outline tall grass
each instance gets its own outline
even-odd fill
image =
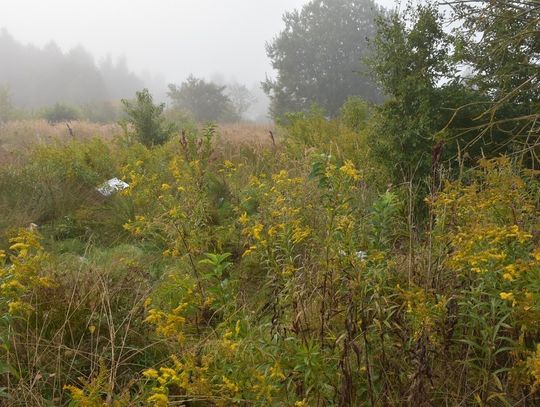
[[[23,159],[0,170],[0,200],[3,255],[0,260],[2,367],[0,379],[6,405],[156,406],[175,405],[211,406],[442,405],[534,405],[539,402],[540,370],[540,278],[537,174],[504,157],[480,161],[476,168],[462,168],[458,180],[443,174],[440,185],[433,183],[428,196],[418,197],[413,184],[390,186],[383,168],[371,158],[362,129],[351,129],[339,119],[328,121],[321,117],[301,117],[293,125],[276,130],[274,145],[264,129],[243,128],[233,137],[228,129],[210,127],[193,134],[177,135],[162,146],[152,148],[109,139],[87,139],[35,145]],[[131,187],[110,197],[100,197],[94,187],[113,175],[125,180]],[[425,212],[416,204],[424,199]]]

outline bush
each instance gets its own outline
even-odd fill
[[[347,405],[438,405],[490,405],[497,398],[501,405],[538,404],[540,383],[540,256],[538,171],[524,170],[507,158],[481,161],[476,169],[464,169],[459,180],[443,179],[441,190],[427,195],[430,219],[416,225],[411,214],[412,198],[394,187],[372,181],[373,161],[366,146],[364,130],[354,131],[340,119],[328,120],[320,109],[289,116],[289,123],[280,129],[287,142],[264,146],[223,147],[215,142],[215,127],[150,148],[138,142],[117,150],[97,140],[42,146],[18,167],[0,171],[0,202],[8,218],[24,203],[35,205],[35,195],[43,198],[38,208],[49,210],[38,229],[45,239],[21,230],[0,255],[0,275],[2,286],[0,334],[5,344],[0,360],[5,373],[0,378],[10,405],[54,399],[55,404],[137,406],[188,403],[196,397],[206,406],[235,405]],[[129,183],[130,187],[108,198],[84,199],[84,195],[110,173]]]
[[[42,112],[42,117],[50,123],[68,122],[77,120],[81,118],[81,112],[75,107],[59,103],[56,103],[53,107],[45,109],[43,113]]]
[[[358,132],[362,130],[366,127],[371,114],[368,102],[358,97],[350,96],[341,108],[340,118],[343,124],[352,130]]]
[[[134,132],[133,137],[143,144],[149,147],[165,143],[173,133],[173,127],[165,121],[163,114],[165,106],[164,104],[154,105],[152,95],[145,89],[136,93],[136,99],[133,101],[122,99],[125,111],[128,117],[126,122],[133,126]]]
[[[164,111],[164,116],[168,122],[173,126],[178,133],[186,133],[193,134],[197,133],[198,127],[196,122],[192,115],[188,112],[177,108],[172,108]]]
[[[113,123],[118,121],[121,117],[123,113],[121,104],[118,102],[95,102],[93,103],[89,103],[82,105],[81,109],[83,118],[91,122],[98,123]]]
[[[173,100],[174,107],[191,112],[198,122],[233,122],[239,120],[240,116],[230,98],[226,95],[225,86],[219,86],[211,82],[191,76],[179,86],[173,84],[169,85],[169,89],[168,96]]]

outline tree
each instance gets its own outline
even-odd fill
[[[196,120],[200,122],[235,121],[240,118],[231,100],[225,93],[226,86],[219,86],[211,82],[208,82],[203,79],[195,78],[192,74],[179,86],[170,83],[168,95],[173,101],[174,107],[192,113]]]
[[[314,103],[321,105],[330,115],[337,115],[341,106],[349,96],[358,96],[370,101],[380,101],[380,94],[376,86],[367,74],[367,69],[362,60],[367,54],[367,38],[373,37],[376,32],[374,19],[384,11],[371,0],[312,0],[299,11],[288,12],[283,17],[285,28],[265,49],[278,76],[274,79],[267,79],[263,84],[264,89],[271,99],[271,110],[274,117],[281,116],[288,111],[306,111]]]
[[[353,96],[348,98],[341,108],[340,113],[340,117],[342,122],[350,129],[357,132],[365,128],[367,124],[371,114],[371,108],[367,102],[357,97]]]
[[[76,108],[72,106],[60,103],[56,103],[55,105],[51,107],[44,110],[42,115],[49,123],[53,123],[68,122],[80,119],[81,115],[80,111]]]
[[[429,173],[430,146],[435,144],[433,140],[434,134],[444,126],[440,117],[441,93],[437,85],[438,81],[450,74],[448,55],[451,40],[442,28],[442,21],[435,8],[421,7],[415,10],[408,9],[404,16],[394,12],[387,18],[377,20],[378,32],[372,43],[374,52],[369,61],[379,85],[388,97],[384,104],[378,108],[378,116],[370,142],[375,156],[389,168],[394,180],[398,182],[409,181],[417,175],[425,175]]]
[[[256,102],[256,99],[246,86],[235,82],[226,85],[226,94],[229,98],[238,116],[241,117],[248,111],[252,104]]]
[[[52,106],[57,102],[80,106],[89,103],[93,104],[129,96],[142,87],[142,81],[128,70],[126,62],[122,58],[115,66],[110,59],[106,59],[100,67],[96,66],[94,59],[90,53],[80,46],[64,53],[57,44],[51,42],[40,48],[29,45],[25,45],[15,40],[6,30],[0,29],[0,86],[4,85],[9,86],[14,106],[35,109]]]
[[[369,140],[375,157],[389,169],[395,182],[407,182],[415,179],[419,181],[430,174],[432,163],[432,149],[437,144],[436,135],[447,125],[455,108],[470,100],[471,94],[457,79],[457,70],[451,59],[451,54],[453,39],[443,28],[443,18],[436,6],[419,6],[415,8],[409,8],[402,14],[396,13],[378,20],[378,32],[372,43],[374,51],[369,61],[379,85],[389,98],[377,110],[375,123],[371,129],[372,135]],[[459,116],[453,125],[465,123],[468,118]]]
[[[125,111],[128,117],[127,121],[134,127],[135,132],[135,136],[140,142],[149,147],[156,145],[162,144],[168,140],[172,134],[174,130],[172,125],[166,123],[163,113],[165,106],[164,104],[156,105],[153,103],[153,99],[147,88],[135,93],[137,98],[133,101],[122,99]]]
[[[489,140],[494,152],[520,152],[531,151],[532,161],[540,162],[537,149],[540,143],[540,0],[478,0],[474,1],[456,0],[449,3],[453,12],[452,18],[460,22],[456,31],[456,59],[463,65],[468,67],[469,74],[466,80],[468,86],[477,90],[483,97],[481,102],[474,107],[481,110],[471,127],[463,129],[463,134],[474,134],[466,145],[468,149],[482,141]],[[472,105],[464,105],[461,109],[470,109]]]

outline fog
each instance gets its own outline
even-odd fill
[[[127,65],[160,99],[164,98],[167,83],[180,83],[190,74],[209,79],[221,78],[222,82],[238,82],[244,84],[250,89],[256,89],[266,76],[274,75],[265,52],[265,43],[272,40],[283,28],[282,14],[304,5],[307,0],[113,0],[1,0],[0,5],[0,29],[4,28],[18,42],[42,47],[54,41],[64,53],[80,45],[93,56],[97,65],[110,55],[115,62],[122,57],[126,59]],[[378,0],[379,4],[389,8],[396,4],[393,0]]]

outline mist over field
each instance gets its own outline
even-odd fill
[[[241,0],[218,2],[212,0],[192,1],[85,1],[56,0],[45,2],[26,0],[9,0],[0,2],[0,50],[0,57],[4,62],[0,68],[0,85],[12,88],[14,99],[18,105],[34,108],[58,102],[82,103],[133,97],[135,91],[147,87],[158,101],[167,102],[167,84],[180,83],[191,74],[224,85],[228,83],[242,84],[253,94],[253,102],[244,117],[251,119],[268,120],[268,100],[260,86],[267,76],[276,76],[265,52],[265,43],[271,41],[283,28],[282,16],[285,12],[300,8],[306,1],[302,0],[253,1]],[[28,75],[37,81],[47,76],[47,70],[55,70],[59,78],[48,81],[41,89],[35,83],[19,86],[18,81],[27,81],[20,68],[36,70]],[[70,74],[73,82],[84,77],[90,90],[75,90],[70,94]],[[85,72],[73,73],[78,69],[57,57],[62,53]],[[380,0],[380,5],[393,6],[392,0]],[[15,47],[21,48],[16,54],[11,53]],[[16,71],[18,75],[9,74],[5,71]]]
[[[0,0],[0,406],[73,407],[225,407],[540,406],[540,0],[76,0]]]

